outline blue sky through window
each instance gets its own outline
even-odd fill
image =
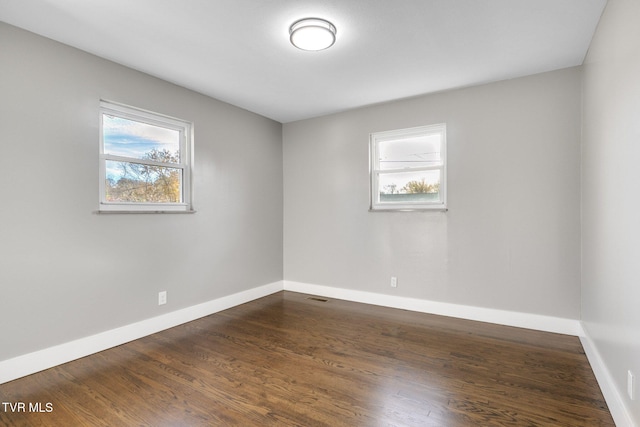
[[[167,150],[172,154],[179,153],[180,147],[180,135],[179,131],[110,115],[103,114],[103,135],[104,153],[136,159],[145,159],[147,154],[154,149],[158,151]],[[107,167],[107,178],[118,180],[123,172],[119,170]]]

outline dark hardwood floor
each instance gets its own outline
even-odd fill
[[[7,426],[357,426],[614,426],[613,422],[578,338],[335,300],[322,302],[297,293],[281,292],[166,331],[5,384],[0,385],[0,402],[25,404],[26,412],[12,412],[0,404],[0,425]]]

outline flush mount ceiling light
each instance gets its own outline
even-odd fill
[[[328,21],[318,18],[306,18],[293,23],[290,28],[290,41],[296,47],[303,50],[312,51],[324,50],[333,45],[336,39],[336,29],[334,25]]]

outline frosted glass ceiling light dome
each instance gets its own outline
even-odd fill
[[[336,39],[336,29],[334,25],[328,21],[318,18],[307,18],[295,22],[290,28],[290,42],[296,47],[303,50],[312,51],[324,50],[333,45]]]

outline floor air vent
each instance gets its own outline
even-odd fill
[[[318,297],[309,297],[306,299],[311,300],[322,302],[328,302],[328,299],[326,299]]]

